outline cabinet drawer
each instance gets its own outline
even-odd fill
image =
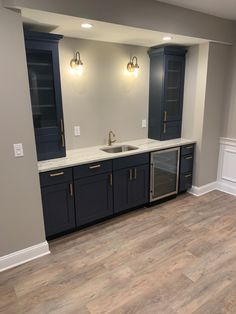
[[[113,169],[116,170],[132,167],[139,165],[146,164],[150,163],[149,162],[149,153],[143,153],[145,154],[140,154],[127,157],[120,158],[116,159],[113,160]]]
[[[184,173],[186,174],[182,174],[180,175],[179,188],[179,192],[184,192],[188,189],[191,188],[192,184],[192,173]]]
[[[74,168],[74,178],[77,179],[85,177],[91,176],[108,172],[111,172],[112,170],[112,162],[113,161],[110,160],[106,161],[91,163],[75,167]]]
[[[192,154],[193,154],[194,150],[194,144],[191,144],[183,146],[181,148],[181,156]]]
[[[192,172],[193,168],[193,155],[184,155],[186,156],[181,156],[181,164],[180,173]]]
[[[40,182],[41,186],[45,186],[57,184],[70,181],[72,180],[72,168],[63,168],[65,169],[60,169],[42,173],[40,173]]]

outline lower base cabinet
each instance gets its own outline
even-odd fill
[[[149,174],[149,164],[146,165],[138,166],[131,168],[122,169],[114,172],[114,213],[118,213],[128,209],[143,205],[148,202],[148,196]]]
[[[40,178],[43,208],[45,228],[47,238],[52,237],[67,232],[85,225],[127,210],[133,208],[145,205],[149,202],[149,177],[150,153],[144,153],[125,157],[94,163],[41,173]],[[192,183],[192,171],[193,163],[194,145],[186,145],[181,148],[180,171],[179,192],[185,191]]]
[[[107,217],[113,215],[113,199],[112,184],[113,186],[112,177],[112,173],[104,173],[106,174],[95,175],[87,178],[83,178],[75,181],[75,196],[76,216],[76,220],[77,226],[81,226],[90,223],[99,219]]]
[[[41,191],[42,195],[43,210],[44,216],[45,228],[46,236],[49,237],[75,228],[75,217],[74,198],[72,192],[72,183],[65,182],[67,183],[56,184],[56,185],[42,187]]]

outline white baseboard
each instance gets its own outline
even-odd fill
[[[46,255],[50,253],[48,243],[46,240],[45,242],[26,248],[7,255],[0,257],[0,272],[1,272],[14,267],[22,264],[40,257]]]
[[[189,193],[194,195],[197,196],[201,196],[214,190],[218,189],[218,182],[216,181],[211,183],[210,183],[206,185],[199,187],[195,186],[191,186],[193,187],[188,191]]]
[[[219,190],[226,193],[236,196],[236,188],[235,184],[223,182],[219,182],[218,185],[218,190]]]

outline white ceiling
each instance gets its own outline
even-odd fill
[[[206,42],[206,39],[201,39],[177,35],[175,35],[154,31],[120,25],[97,21],[63,15],[41,11],[23,8],[22,11],[22,17],[25,24],[33,30],[57,33],[69,37],[86,39],[127,44],[149,47],[165,43],[162,38],[167,35],[170,35],[173,39],[170,43],[186,45],[192,45]],[[81,28],[81,24],[85,22],[90,22],[94,27],[90,29],[85,29]]]
[[[156,1],[170,4],[194,10],[212,15],[228,19],[236,20],[236,0],[156,0]]]

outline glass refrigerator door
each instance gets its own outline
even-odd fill
[[[156,200],[172,195],[177,194],[178,189],[179,167],[179,148],[175,148],[173,149],[165,150],[157,152],[151,154],[151,183],[150,200],[152,201]]]

